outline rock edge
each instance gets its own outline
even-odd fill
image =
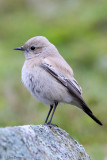
[[[57,127],[44,125],[27,125],[23,126],[9,127],[4,128],[0,128],[0,160],[90,160],[90,158],[86,152],[82,145],[81,145],[75,140],[65,131]]]

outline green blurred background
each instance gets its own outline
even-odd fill
[[[34,100],[21,82],[21,69],[25,59],[23,53],[13,50],[13,48],[23,45],[29,38],[40,35],[45,36],[55,45],[61,54],[72,67],[75,73],[75,77],[83,89],[83,96],[86,101],[96,116],[103,122],[104,126],[102,127],[98,125],[90,118],[77,108],[70,105],[62,105],[58,107],[52,121],[65,130],[81,144],[84,146],[87,152],[93,160],[107,160],[107,87],[107,0],[34,0],[0,0],[0,127],[19,125],[34,124],[43,124],[49,109],[50,108]]]

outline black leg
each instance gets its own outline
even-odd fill
[[[53,105],[50,105],[50,109],[47,116],[44,124],[46,124],[48,120],[50,114],[53,108]]]
[[[58,104],[58,102],[55,102],[55,105],[50,119],[48,123],[49,124],[51,124],[52,119],[55,111]]]

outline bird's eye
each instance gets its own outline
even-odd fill
[[[35,46],[31,46],[31,50],[35,50]]]

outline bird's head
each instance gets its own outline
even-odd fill
[[[28,40],[23,46],[16,48],[13,49],[17,50],[24,51],[25,57],[26,59],[30,59],[39,55],[42,53],[43,53],[44,49],[46,49],[49,45],[50,43],[47,38],[46,38],[42,36],[37,36],[35,37],[34,37]]]

